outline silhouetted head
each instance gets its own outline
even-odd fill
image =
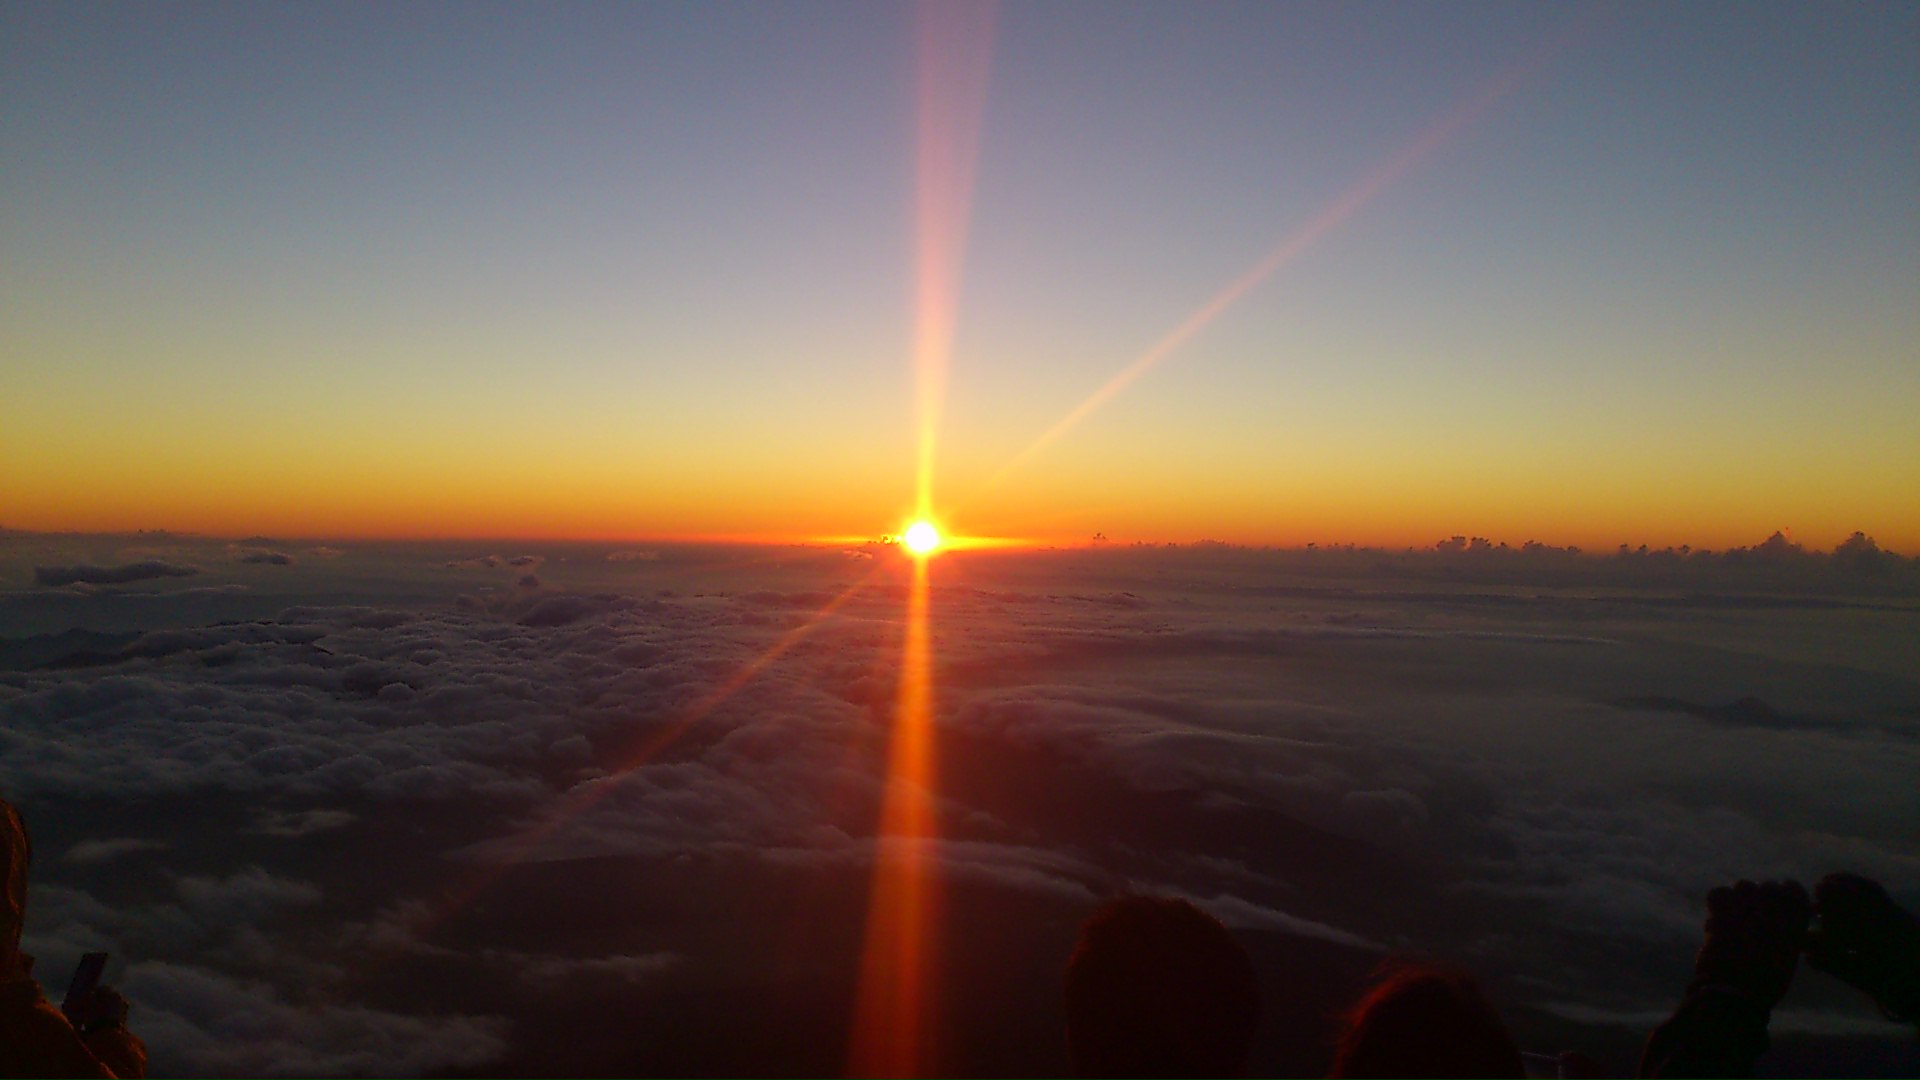
[[[1331,1076],[1358,1078],[1425,1077],[1521,1077],[1526,1074],[1518,1048],[1500,1017],[1469,974],[1424,965],[1402,965],[1386,973],[1347,1014]]]
[[[14,971],[23,927],[26,885],[31,848],[22,820],[12,805],[0,798],[0,978],[5,978]]]
[[[1069,1048],[1078,1076],[1128,1077],[1237,1075],[1243,1070],[1259,1014],[1259,987],[1248,955],[1218,920],[1180,899],[1124,896],[1106,904],[1089,918],[1065,974],[1065,1001]]]

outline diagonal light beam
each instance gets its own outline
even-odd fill
[[[632,748],[599,781],[578,786],[561,797],[556,807],[541,820],[501,839],[502,855],[488,860],[465,879],[452,887],[411,926],[417,935],[431,925],[445,921],[467,905],[510,868],[524,862],[543,840],[605,799],[617,786],[611,782],[651,761],[823,623],[830,616],[867,586],[879,571],[875,566],[808,616],[807,620],[788,630],[723,683],[680,712],[673,721]]]
[[[1583,32],[1589,20],[1583,19],[1538,50],[1494,75],[1455,107],[1435,119],[1407,145],[1316,212],[1260,259],[1054,424],[982,484],[975,498],[993,489],[1047,447],[1172,354],[1253,289],[1345,223],[1439,148],[1488,112]]]

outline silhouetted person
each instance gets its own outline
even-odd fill
[[[1111,900],[1088,919],[1065,974],[1065,1000],[1069,1048],[1076,1074],[1085,1077],[1192,1077],[1241,1075],[1260,1013],[1258,982],[1248,955],[1220,922],[1185,900],[1134,896]]]
[[[1823,878],[1815,888],[1814,911],[1819,925],[1807,936],[1806,957],[1810,967],[1836,976],[1872,998],[1887,1018],[1920,1025],[1920,920],[1894,903],[1880,883],[1850,873],[1835,873]]]
[[[145,1075],[146,1053],[143,1044],[124,1028],[128,1004],[115,990],[102,986],[69,1005],[66,1014],[49,1004],[32,976],[33,958],[20,952],[31,845],[19,815],[12,806],[0,798],[0,1077],[140,1077]]]
[[[1807,944],[1812,905],[1804,888],[1795,881],[1755,883],[1743,880],[1732,886],[1715,888],[1708,894],[1704,941],[1696,957],[1695,976],[1678,1011],[1649,1037],[1638,1071],[1642,1077],[1752,1077],[1755,1059],[1770,1045],[1767,1029],[1772,1009],[1788,989],[1802,948]]]
[[[1500,1016],[1469,974],[1426,965],[1404,965],[1390,971],[1347,1012],[1331,1076],[1377,1078],[1408,1077],[1525,1077],[1525,1069],[1519,1049]]]

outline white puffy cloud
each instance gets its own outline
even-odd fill
[[[1355,948],[1377,951],[1382,947],[1363,937],[1325,924],[1302,918],[1268,907],[1261,906],[1229,894],[1221,894],[1211,898],[1189,897],[1200,907],[1216,917],[1227,927],[1241,929],[1276,930],[1285,933],[1320,939]]]
[[[105,862],[136,852],[165,850],[168,846],[165,842],[146,838],[118,837],[88,840],[75,844],[62,855],[64,861],[77,864],[95,864]]]
[[[535,990],[549,993],[567,990],[590,989],[595,982],[647,984],[683,962],[684,958],[672,951],[635,955],[627,954],[581,957],[523,953],[506,950],[491,950],[481,953],[482,959],[503,969],[513,971]]]
[[[345,1003],[289,1001],[270,983],[236,978],[194,965],[157,962],[136,964],[128,970],[121,989],[141,1004],[136,1024],[161,1072],[187,1075],[286,1076],[415,1075],[429,1070],[479,1066],[503,1052],[509,1028],[503,1019],[488,1017],[402,1015]]]
[[[249,831],[268,836],[294,838],[343,827],[357,820],[355,815],[346,811],[317,809],[289,812],[266,810],[259,813]]]

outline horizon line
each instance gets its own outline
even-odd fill
[[[1455,532],[1423,545],[1340,540],[1281,543],[1203,537],[1187,540],[1134,537],[1109,538],[1103,534],[1044,537],[952,537],[957,551],[1010,553],[1065,550],[1220,549],[1278,553],[1373,552],[1387,554],[1446,553],[1442,545],[1463,541],[1460,553],[1528,553],[1534,549],[1580,557],[1616,557],[1624,550],[1633,554],[1707,555],[1758,549],[1777,537],[1806,555],[1829,555],[1858,535],[1884,554],[1920,560],[1920,550],[1909,552],[1883,545],[1867,531],[1856,529],[1832,547],[1811,546],[1795,540],[1789,529],[1783,528],[1751,542],[1717,547],[1687,543],[1654,544],[1625,541],[1557,544],[1530,538],[1519,543]],[[249,544],[323,545],[330,544],[655,545],[683,547],[795,548],[825,550],[894,546],[897,534],[795,535],[764,533],[545,536],[502,533],[458,535],[408,534],[232,534],[163,528],[86,530],[66,529],[28,529],[0,525],[0,540],[23,537],[128,539],[163,538],[244,545]]]

